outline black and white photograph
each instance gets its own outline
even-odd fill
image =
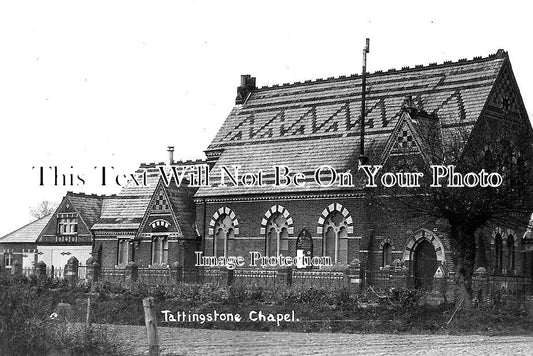
[[[0,356],[347,355],[533,355],[533,48],[530,44],[532,13],[526,2],[512,1],[243,1],[239,0],[121,1],[25,1],[0,3],[0,156]]]

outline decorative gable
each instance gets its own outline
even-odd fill
[[[163,184],[159,182],[155,190],[148,208],[140,225],[141,226],[139,232],[141,237],[150,237],[152,233],[159,232],[167,232],[170,238],[178,238],[184,236],[179,225],[175,211],[171,204],[169,195]]]
[[[405,120],[404,120],[401,125],[394,138],[393,139],[393,146],[390,152],[391,155],[395,155],[400,154],[404,155],[407,154],[419,154],[420,150],[418,145],[416,141],[412,130],[409,126]]]
[[[161,212],[170,212],[170,204],[167,196],[164,191],[162,186],[156,194],[153,202],[151,206],[151,211],[156,213]]]
[[[37,240],[38,243],[80,243],[87,244],[92,242],[92,235],[81,212],[76,208],[74,203],[70,199],[73,193],[68,192],[53,214]],[[74,193],[81,196],[85,196],[80,193]]]
[[[57,214],[63,214],[74,213],[78,213],[71,202],[67,199],[65,199],[65,203],[63,205],[59,206],[57,210],[54,212]]]
[[[503,66],[500,76],[496,83],[493,91],[489,99],[488,104],[491,110],[500,114],[515,116],[520,116],[521,112],[521,96],[513,75],[509,64]]]

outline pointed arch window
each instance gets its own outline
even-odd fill
[[[495,264],[497,269],[501,269],[503,264],[503,249],[502,238],[501,234],[498,233],[495,237]]]
[[[507,265],[508,270],[514,270],[515,266],[515,252],[514,239],[513,235],[509,235],[507,239],[507,257],[508,267]]]
[[[340,211],[333,211],[325,219],[323,230],[323,255],[328,256],[336,263],[347,263],[347,245],[348,229],[347,231],[348,224],[347,219]]]
[[[216,221],[214,229],[214,249],[216,257],[223,257],[227,255],[228,247],[228,240],[233,239],[234,235],[234,226],[232,218],[227,214],[221,214]]]
[[[281,213],[274,213],[270,218],[266,226],[265,249],[265,254],[268,256],[277,256],[281,254],[286,256],[288,252],[288,247],[289,227],[287,218]]]
[[[391,266],[392,262],[392,247],[390,243],[386,243],[383,245],[382,256],[382,263],[383,267],[387,266]]]
[[[120,265],[124,265],[128,263],[129,262],[130,246],[129,239],[119,239],[118,242],[118,253],[117,264]]]
[[[152,239],[152,265],[164,265],[168,264],[168,238],[165,234],[161,236],[154,236]]]

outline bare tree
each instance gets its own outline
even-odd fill
[[[469,182],[459,182],[459,175],[455,175],[460,186],[450,187],[447,178],[441,180],[441,187],[431,185],[431,179],[424,179],[420,187],[408,188],[396,187],[376,189],[375,197],[380,197],[381,207],[387,209],[392,199],[417,217],[423,216],[447,219],[449,226],[449,237],[456,260],[456,280],[457,290],[467,306],[471,304],[473,276],[476,252],[476,236],[482,228],[490,224],[497,224],[509,227],[527,225],[527,217],[533,212],[533,136],[530,122],[480,120],[473,129],[449,129],[443,131],[436,118],[424,113],[410,111],[411,117],[416,117],[417,131],[420,136],[420,151],[423,159],[414,160],[412,152],[406,152],[389,159],[382,172],[393,170],[411,172],[415,170],[423,172],[425,177],[432,177],[432,165],[452,166],[454,170],[464,178],[469,172]],[[481,183],[482,173],[498,173],[503,179],[497,187]],[[476,185],[469,187],[465,183],[474,183],[479,179]],[[492,179],[492,184],[498,179]]]
[[[57,207],[58,204],[55,202],[51,202],[47,200],[43,200],[35,206],[34,207],[30,207],[30,212],[31,216],[37,219],[41,218],[54,212]]]

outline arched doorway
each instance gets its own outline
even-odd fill
[[[438,267],[437,254],[432,244],[427,240],[422,240],[415,249],[414,256],[414,269],[415,287],[423,289],[431,289],[432,287],[434,275]]]

